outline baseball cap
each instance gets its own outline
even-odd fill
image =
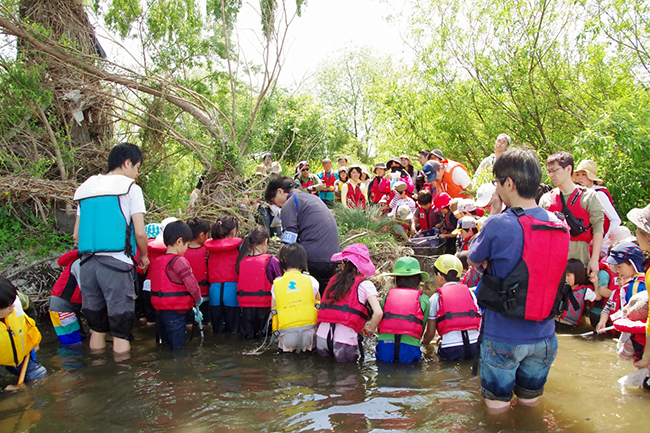
[[[402,192],[403,192],[407,190],[407,185],[405,182],[401,181],[397,181],[397,183],[396,181],[393,188],[397,191]]]
[[[437,173],[441,165],[436,161],[431,161],[426,162],[423,166],[422,172],[426,177],[426,182],[431,183],[435,181],[437,177]]]
[[[476,210],[477,206],[475,201],[470,198],[466,198],[468,199],[463,199],[459,202],[457,212],[470,212]]]
[[[433,203],[434,207],[436,211],[439,211],[445,207],[447,207],[451,201],[452,200],[450,195],[446,193],[440,193],[434,198]]]
[[[475,218],[471,216],[464,216],[458,220],[456,230],[453,231],[452,234],[459,234],[462,229],[469,229],[476,228],[477,226],[477,222]]]
[[[475,203],[477,207],[486,207],[491,200],[492,196],[497,187],[490,182],[482,184],[477,191],[477,197]]]
[[[455,255],[445,254],[438,257],[434,264],[434,266],[437,270],[446,275],[451,271],[456,271],[458,277],[460,277],[463,271],[463,267],[461,261]]]
[[[612,248],[606,261],[608,264],[617,265],[630,261],[638,272],[643,271],[643,263],[644,259],[642,251],[639,246],[631,242],[622,242]]]
[[[403,257],[396,260],[394,267],[394,272],[385,274],[387,276],[405,276],[420,275],[423,281],[429,281],[430,276],[427,272],[421,271],[420,265],[417,259],[410,257]]]

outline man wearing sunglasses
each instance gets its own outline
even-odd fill
[[[308,161],[301,161],[298,165],[296,169],[296,173],[294,179],[298,185],[298,189],[304,192],[310,193],[316,195],[320,188],[321,182],[317,174],[310,173],[310,167]]]

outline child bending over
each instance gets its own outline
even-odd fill
[[[272,297],[271,305],[273,316],[273,331],[278,333],[278,348],[284,352],[291,352],[312,351],[316,346],[317,306],[320,300],[319,285],[318,281],[307,273],[307,253],[300,244],[293,244],[283,244],[278,253],[278,259],[283,276],[275,280],[271,289]]]
[[[274,279],[282,275],[278,259],[267,253],[268,249],[269,233],[265,227],[258,225],[251,229],[243,241],[236,263],[236,271],[239,276],[237,295],[238,303],[241,308],[240,331],[240,336],[245,339],[249,339],[262,336],[266,330],[271,307],[271,287]]]

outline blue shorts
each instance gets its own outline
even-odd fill
[[[513,393],[519,397],[526,399],[532,399],[541,396],[551,365],[557,355],[558,343],[554,334],[552,337],[534,344],[520,344],[501,342],[483,338],[480,349],[480,370],[482,390],[481,395],[486,399],[509,402]]]
[[[399,349],[399,362],[404,363],[411,363],[421,360],[421,350],[419,345],[417,346],[401,343]],[[381,340],[377,342],[376,351],[376,359],[387,362],[395,362],[394,358],[395,344],[393,341],[387,341]]]

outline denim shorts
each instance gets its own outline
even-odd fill
[[[543,390],[551,365],[557,355],[558,343],[554,334],[552,337],[534,344],[520,344],[501,342],[483,338],[480,349],[481,360],[480,358],[482,396],[488,399],[500,401],[511,401],[513,392],[519,397],[526,399],[536,398],[543,394]]]

